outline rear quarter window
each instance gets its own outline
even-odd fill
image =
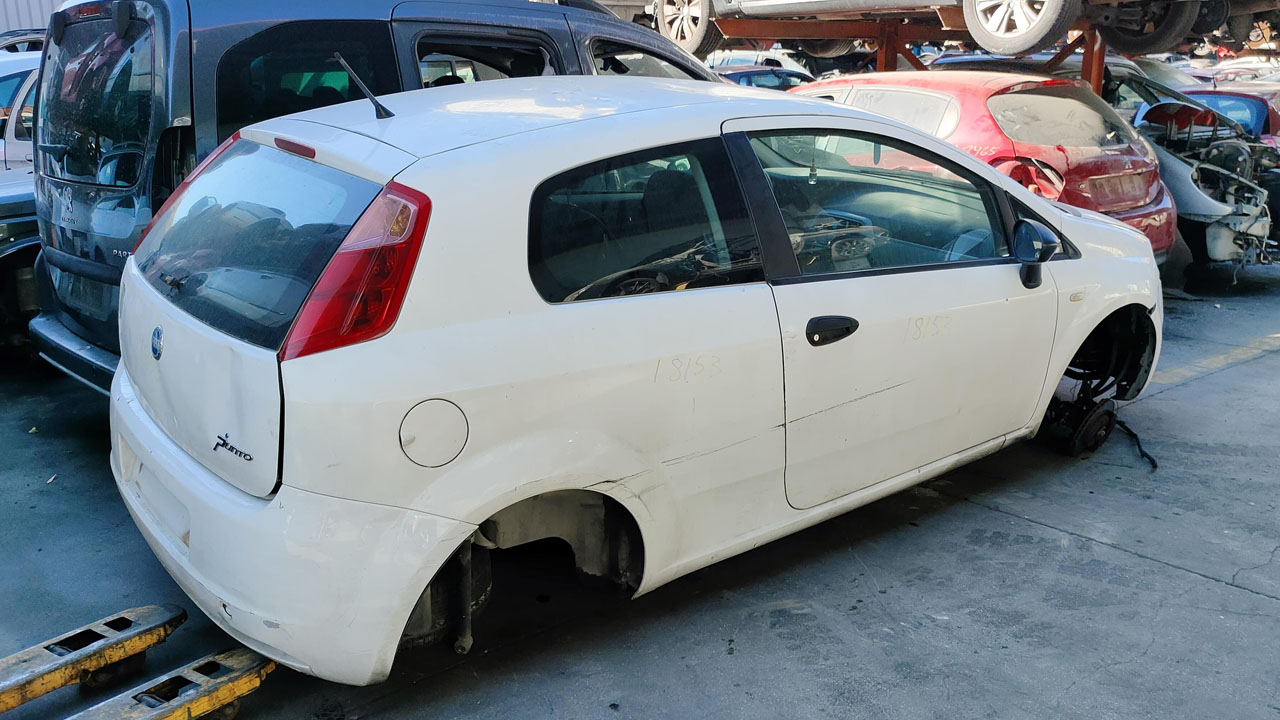
[[[664,292],[760,281],[764,279],[757,240],[727,155],[719,138],[629,154],[570,170],[543,183],[534,193],[531,210],[529,255],[532,283],[546,301],[556,303]]]
[[[174,304],[197,319],[236,338],[272,350],[278,349],[309,291],[354,223],[380,190],[380,185],[288,153],[241,139],[218,156],[157,219],[136,253],[137,266],[149,284]]]
[[[894,88],[866,87],[856,89],[847,102],[854,107],[885,116],[937,137],[945,138],[951,135],[959,124],[960,112],[958,104],[953,98],[939,94]]]

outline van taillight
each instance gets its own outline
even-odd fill
[[[386,334],[396,322],[419,253],[430,215],[431,205],[428,196],[392,181],[379,194],[352,227],[308,295],[279,352],[280,361],[363,342]]]
[[[164,202],[159,209],[154,212],[150,221],[143,231],[132,252],[136,253],[138,249],[159,218],[177,201],[195,177],[208,167],[215,159],[234,143],[240,139],[240,132],[236,131],[222,143],[218,146],[187,175]]]

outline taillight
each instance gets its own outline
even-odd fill
[[[363,342],[385,335],[396,322],[419,253],[431,211],[430,200],[426,195],[392,181],[379,194],[356,222],[327,265],[306,299],[279,352],[281,361]]]
[[[1009,157],[993,159],[990,163],[998,170],[1033,192],[1051,200],[1057,200],[1065,186],[1065,179],[1055,168],[1042,161],[1024,157]]]
[[[158,210],[154,212],[150,221],[143,231],[134,247],[133,252],[135,253],[157,221],[180,197],[195,177],[208,167],[214,160],[236,141],[240,139],[240,134],[238,130],[217,147],[188,174],[168,198],[164,202]]]

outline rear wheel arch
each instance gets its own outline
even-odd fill
[[[510,504],[483,520],[440,567],[415,602],[406,620],[400,643],[401,647],[433,644],[443,641],[457,633],[462,607],[462,554],[469,554],[471,613],[478,613],[488,603],[492,583],[488,553],[550,539],[562,540],[572,553],[575,566],[582,573],[614,582],[632,592],[639,588],[643,577],[645,554],[640,522],[630,508],[608,494],[586,489],[559,489],[533,495]]]

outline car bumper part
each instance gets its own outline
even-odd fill
[[[118,356],[81,338],[66,327],[55,315],[45,312],[30,321],[29,330],[34,345],[41,357],[62,371],[103,394],[108,393],[113,375],[119,360]]]
[[[136,396],[123,367],[113,382],[111,395],[112,469],[127,509],[161,563],[199,608],[225,631],[250,648],[289,667],[333,681],[363,686],[386,678],[408,615],[429,580],[475,527],[455,520],[387,506],[341,499],[284,486],[267,500],[242,492],[209,471],[170,440],[148,416]]]

